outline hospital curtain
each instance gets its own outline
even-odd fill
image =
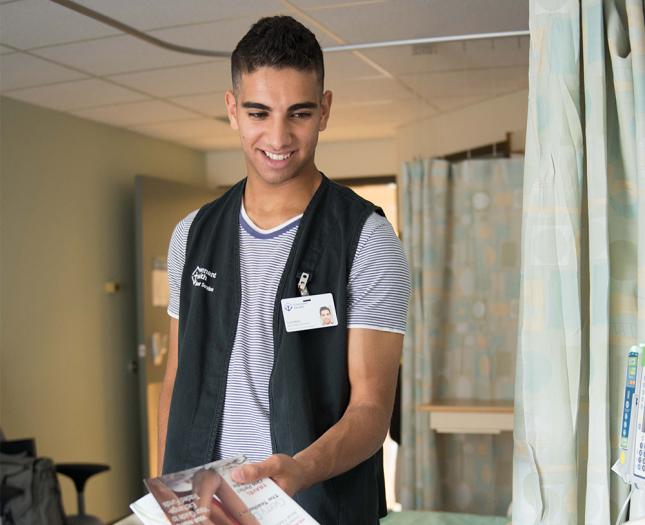
[[[634,343],[645,340],[645,41],[643,0],[530,0],[530,24],[529,100],[523,202],[522,269],[515,403],[515,434],[513,494],[513,523],[524,524],[613,524],[628,489],[609,469],[617,454],[627,349]]]
[[[419,160],[405,164],[400,188],[401,230],[412,278],[412,296],[404,347],[402,373],[402,442],[400,450],[400,500],[404,509],[424,509],[505,515],[511,499],[512,475],[512,435],[508,432],[498,435],[436,434],[429,429],[429,414],[417,410],[417,405],[443,399],[511,400],[513,395],[518,301],[521,207],[523,161],[519,159],[470,160],[452,165],[445,160]]]

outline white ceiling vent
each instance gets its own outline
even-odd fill
[[[412,55],[432,55],[436,54],[436,44],[417,44],[412,46]]]

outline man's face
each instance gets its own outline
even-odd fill
[[[330,310],[326,309],[322,309],[320,313],[321,321],[323,325],[328,325],[332,323],[331,313]]]
[[[259,176],[265,183],[277,185],[314,170],[314,156],[319,132],[326,128],[331,102],[331,92],[327,91],[321,96],[319,83],[315,72],[299,71],[292,68],[277,69],[272,67],[261,67],[252,73],[242,74],[236,94],[227,91],[225,99],[231,126],[239,131],[241,143],[244,152],[248,177]]]

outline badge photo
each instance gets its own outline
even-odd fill
[[[287,332],[292,332],[337,326],[338,322],[333,297],[331,293],[311,295],[299,297],[289,298],[281,300],[284,321]]]

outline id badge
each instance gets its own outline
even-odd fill
[[[337,326],[338,322],[333,297],[331,293],[311,295],[299,297],[289,298],[281,300],[283,316],[287,332],[292,332]]]

